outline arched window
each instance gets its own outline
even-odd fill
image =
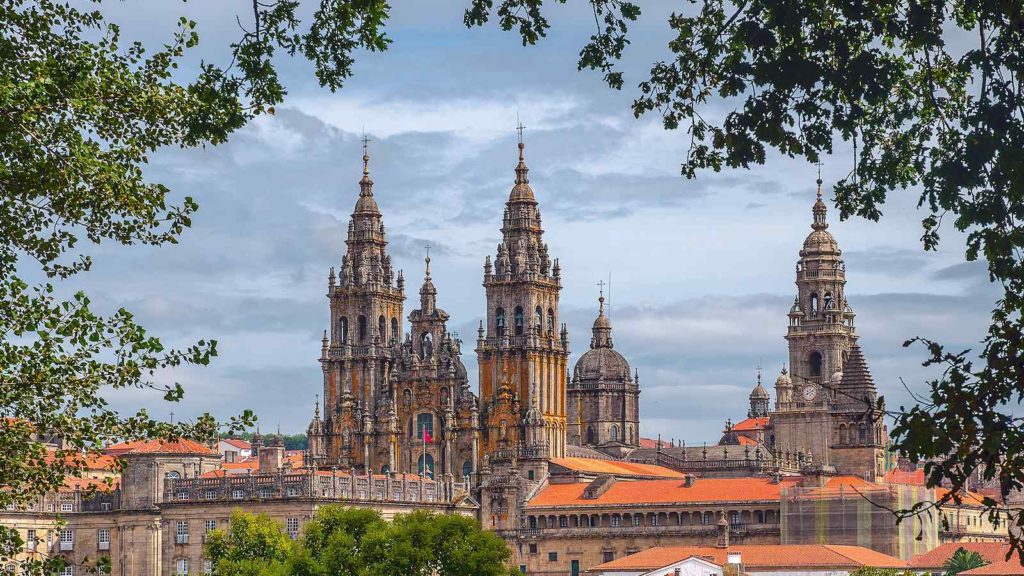
[[[859,429],[859,439],[861,443],[866,442],[867,438],[867,426],[866,424],[862,424]]]
[[[361,343],[365,342],[367,334],[367,321],[365,316],[360,315],[358,318],[358,334],[359,342]]]
[[[816,293],[812,293],[810,297],[810,308],[811,316],[818,316],[818,296]]]
[[[701,518],[701,523],[704,525],[708,525],[712,524],[712,513],[710,512],[704,512]]]
[[[543,333],[543,311],[541,307],[537,306],[535,310],[535,316],[534,320],[536,333],[539,335]]]
[[[434,460],[431,454],[421,454],[418,459],[418,472],[428,478],[434,479]]]
[[[391,320],[391,340],[394,344],[399,342],[399,323],[397,319],[393,317]]]
[[[611,440],[615,441],[619,439],[618,435],[619,431],[617,425],[612,425],[611,428]]]
[[[814,350],[809,357],[810,377],[822,377],[822,357],[820,353]]]
[[[548,331],[549,336],[555,334],[555,317],[553,309],[549,308],[547,313]]]
[[[514,324],[515,335],[519,336],[523,335],[524,331],[524,315],[522,307],[516,306],[514,313],[514,318],[515,326]]]
[[[432,336],[430,332],[423,332],[420,338],[420,353],[421,359],[427,359],[432,358],[433,352]]]
[[[848,444],[848,427],[844,424],[840,424],[839,431],[840,432],[839,436],[840,436],[839,440],[840,444]]]
[[[740,517],[739,512],[735,511],[731,511],[729,515],[729,524],[736,525],[740,523]]]
[[[530,516],[528,521],[529,523],[529,528],[534,530],[537,529],[537,518],[534,516]]]
[[[593,426],[588,426],[587,431],[587,444],[590,445],[594,444],[595,440],[595,432]]]
[[[823,301],[823,308],[825,311],[832,309],[833,297],[830,291],[827,291],[824,296]]]
[[[381,470],[381,474],[386,476],[389,472],[389,467],[386,463],[382,465]]]
[[[167,479],[180,479],[180,473],[176,471],[171,471],[166,474]]]
[[[378,336],[382,342],[386,341],[387,337],[386,322],[385,316],[381,315],[378,320]]]
[[[470,479],[472,472],[472,463],[469,459],[463,463],[462,469],[463,479],[466,480]]]
[[[417,439],[422,440],[426,438],[428,440],[432,440],[434,433],[433,420],[433,415],[429,413],[422,413],[417,416]],[[427,433],[425,437],[424,433],[425,429]]]
[[[497,336],[503,336],[505,333],[505,313],[504,308],[498,307],[495,312]]]
[[[348,342],[349,323],[347,317],[342,316],[339,321],[339,337],[342,344],[344,344]]]

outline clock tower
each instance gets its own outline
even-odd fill
[[[803,244],[796,267],[796,296],[789,312],[787,334],[790,372],[780,376],[776,386],[776,409],[771,422],[775,434],[776,450],[800,455],[814,463],[835,466],[840,472],[861,475],[872,479],[885,472],[881,468],[885,437],[885,427],[879,411],[872,405],[876,398],[875,389],[857,341],[854,325],[854,313],[845,296],[846,270],[837,241],[829,231],[819,174],[816,200],[812,208],[812,229]],[[844,379],[844,370],[852,356],[855,364],[853,372]]]

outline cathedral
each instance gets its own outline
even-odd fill
[[[578,576],[586,569],[650,547],[666,545],[713,546],[827,543],[863,546],[907,559],[944,542],[1004,540],[1007,520],[988,516],[981,496],[973,494],[938,507],[943,523],[918,518],[897,524],[886,510],[937,501],[938,489],[926,488],[923,474],[890,466],[882,405],[855,332],[853,307],[846,299],[846,266],[829,226],[819,178],[809,232],[798,254],[793,306],[778,313],[789,356],[774,384],[774,404],[759,369],[745,418],[727,422],[719,442],[700,446],[640,438],[640,373],[616,347],[603,289],[598,297],[588,345],[570,367],[570,337],[559,310],[563,268],[545,241],[538,196],[531,186],[521,131],[514,177],[500,223],[500,242],[481,264],[485,301],[476,339],[477,387],[471,385],[458,336],[450,332],[428,254],[424,261],[418,307],[406,313],[406,277],[392,265],[382,213],[374,195],[365,140],[362,175],[340,262],[327,273],[328,326],[321,343],[322,393],[308,428],[309,450],[286,451],[281,436],[255,437],[245,457],[195,442],[144,441],[111,446],[91,464],[90,474],[23,508],[0,511],[0,522],[15,527],[31,546],[25,557],[60,554],[72,565],[87,566],[96,553],[110,558],[111,575],[186,574],[212,570],[203,546],[207,533],[227,526],[238,507],[269,514],[295,539],[320,506],[338,504],[376,509],[387,517],[420,509],[474,517],[506,541],[521,572]],[[87,486],[102,486],[99,499],[86,498]],[[879,507],[853,494],[872,494]],[[114,457],[124,461],[124,471],[112,467]],[[58,508],[70,521],[58,523]]]
[[[359,194],[347,229],[346,250],[339,267],[328,273],[330,329],[324,332],[322,351],[324,415],[318,409],[309,427],[310,457],[318,466],[386,473],[390,471],[456,479],[492,489],[496,522],[524,482],[542,482],[552,459],[578,456],[669,463],[682,470],[700,463],[702,469],[736,468],[734,460],[756,457],[747,473],[764,472],[766,466],[798,472],[805,464],[875,480],[885,473],[886,434],[875,387],[857,340],[853,310],[845,296],[846,270],[838,243],[829,231],[819,178],[811,225],[796,265],[796,295],[787,319],[788,365],[776,379],[774,411],[759,370],[746,421],[728,425],[718,447],[671,446],[641,447],[639,423],[639,374],[615,348],[602,292],[588,348],[569,369],[570,344],[567,326],[559,320],[560,265],[545,242],[538,200],[531,185],[521,137],[515,178],[505,206],[495,256],[484,259],[485,320],[480,321],[476,345],[479,397],[472,389],[461,356],[463,343],[446,329],[448,314],[440,308],[427,256],[417,308],[404,317],[405,277],[393,269],[381,212],[375,200],[365,144]]]

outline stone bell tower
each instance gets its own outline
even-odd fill
[[[846,270],[837,241],[829,231],[826,216],[826,206],[822,199],[821,180],[819,174],[817,197],[812,209],[813,220],[811,232],[804,241],[796,267],[797,294],[789,314],[789,326],[786,336],[789,346],[789,361],[796,401],[812,402],[822,394],[822,388],[829,385],[833,375],[841,371],[856,338],[853,321],[855,316],[845,297]]]
[[[784,368],[776,383],[776,411],[770,416],[777,450],[799,455],[814,463],[833,467],[841,473],[858,475],[873,480],[884,474],[885,427],[874,384],[859,346],[854,326],[854,313],[845,296],[846,270],[838,243],[829,231],[819,174],[817,197],[812,209],[812,230],[803,243],[796,269],[797,295],[788,315],[789,323],[786,337],[789,347],[790,374]]]
[[[332,267],[328,280],[328,298],[330,305],[330,328],[324,334],[321,357],[323,373],[324,401],[323,435],[320,460],[323,465],[379,469],[383,463],[373,462],[376,445],[387,440],[374,426],[373,421],[380,404],[389,399],[381,397],[393,369],[395,345],[401,342],[404,293],[404,280],[400,271],[396,277],[386,247],[387,243],[381,213],[373,196],[373,183],[368,170],[369,158],[364,137],[363,171],[358,198],[348,226],[345,254],[338,275]]]
[[[566,441],[566,386],[569,343],[565,325],[559,323],[558,306],[561,283],[559,262],[551,258],[544,242],[538,203],[529,182],[520,125],[519,154],[515,182],[506,204],[501,231],[502,237],[493,266],[488,255],[484,268],[487,314],[486,326],[481,322],[477,345],[484,439],[480,450],[493,463],[502,460],[518,460],[528,450],[525,417],[532,408],[539,417],[539,435],[532,430],[528,438],[542,439],[551,458],[564,456]]]

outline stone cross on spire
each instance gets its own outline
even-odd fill
[[[370,140],[366,135],[364,130],[361,140],[363,149],[363,174],[368,176],[368,163],[369,159],[368,152],[368,144]]]

